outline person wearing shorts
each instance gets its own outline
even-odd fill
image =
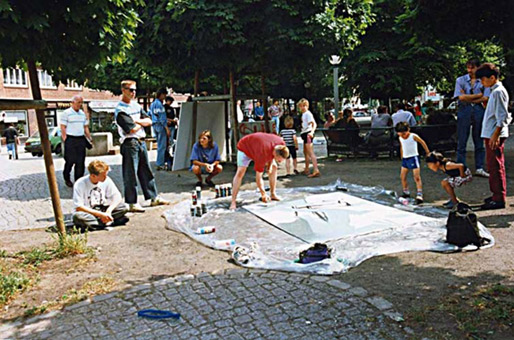
[[[284,121],[285,129],[280,131],[280,135],[284,141],[289,151],[289,158],[285,161],[286,165],[286,169],[287,175],[285,176],[296,175],[299,173],[297,169],[297,154],[298,144],[296,135],[296,131],[293,129],[294,123],[294,119],[290,116],[286,116]],[[291,170],[291,158],[293,164],[294,174]]]
[[[318,168],[317,159],[314,152],[312,143],[317,125],[312,114],[309,110],[309,103],[307,99],[303,98],[298,103],[299,108],[302,113],[302,128],[301,137],[304,143],[305,168],[303,173],[310,178],[319,177],[321,174]],[[310,161],[312,161],[313,167],[313,172],[311,175],[309,168]]]
[[[417,135],[410,132],[410,128],[408,122],[400,122],[394,127],[399,137],[400,145],[400,151],[402,159],[401,174],[401,180],[403,191],[401,196],[405,198],[411,197],[410,196],[407,179],[407,175],[410,170],[412,170],[417,189],[416,204],[420,204],[423,203],[422,181],[421,180],[418,147],[418,143],[422,145],[426,153],[429,154],[429,150],[425,142]]]
[[[243,178],[249,165],[253,160],[256,173],[256,183],[261,195],[261,200],[265,203],[271,200],[280,201],[275,191],[278,167],[278,163],[282,162],[289,157],[289,151],[281,137],[274,134],[262,133],[253,133],[242,138],[237,145],[237,171],[233,179],[232,200],[230,208],[232,210],[236,209],[236,201],[239,189]],[[269,167],[270,197],[267,196],[264,188],[262,176],[267,164]]]

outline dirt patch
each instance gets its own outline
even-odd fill
[[[509,193],[507,209],[497,211],[479,212],[480,221],[489,227],[497,242],[496,247],[478,252],[445,254],[428,252],[401,253],[371,259],[346,273],[340,275],[344,281],[367,289],[391,301],[406,317],[406,324],[418,331],[436,338],[444,338],[447,331],[455,338],[466,337],[466,333],[455,327],[456,323],[449,311],[436,308],[446,300],[459,296],[470,296],[481,289],[501,283],[506,286],[512,286],[514,279],[514,236],[512,232],[514,217],[514,197]],[[128,225],[109,232],[105,231],[89,233],[89,245],[96,249],[96,259],[88,262],[80,258],[69,258],[42,264],[40,280],[30,289],[17,297],[8,309],[1,312],[0,317],[7,319],[22,315],[27,309],[61,297],[72,289],[78,290],[88,282],[102,277],[112,278],[115,283],[111,289],[121,289],[128,285],[146,282],[184,273],[208,272],[233,267],[227,253],[212,250],[202,246],[181,234],[164,229],[165,222],[161,215],[166,208],[160,207],[132,217]],[[401,190],[399,177],[400,163],[396,160],[343,159],[341,163],[330,157],[321,161],[322,177],[311,179],[301,176],[280,179],[279,187],[315,186],[329,184],[339,178],[347,182],[365,185],[380,185],[388,189]],[[0,248],[11,253],[50,242],[52,237],[42,230],[3,232]],[[176,200],[186,197],[182,193],[193,189],[195,180],[187,171],[172,174],[157,173],[157,184],[171,181],[176,184],[172,193],[164,193],[164,197]],[[441,205],[447,198],[439,183],[444,176],[432,172],[424,166],[422,172],[425,201]],[[489,194],[487,178],[475,178],[473,182],[456,192],[460,198],[471,203],[478,203]],[[513,188],[514,152],[509,151],[506,157],[508,173],[508,187]],[[235,166],[226,165],[224,173],[217,179],[217,183],[228,183],[235,171]],[[243,189],[255,189],[254,177],[251,171],[245,178]],[[488,338],[506,339],[504,331],[494,329]],[[409,177],[410,186],[414,189],[414,181]],[[438,329],[438,334],[431,333],[432,329]]]

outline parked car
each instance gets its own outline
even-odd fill
[[[371,115],[367,112],[363,110],[356,110],[353,112],[353,116],[356,122],[360,125],[371,125]]]
[[[42,156],[43,154],[39,132],[38,130],[31,136],[27,140],[25,144],[25,151],[30,153],[34,156]],[[49,136],[51,147],[52,152],[59,155],[62,151],[62,143],[61,132],[59,127],[53,127],[49,129]]]

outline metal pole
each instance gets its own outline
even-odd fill
[[[333,78],[334,86],[334,115],[336,118],[340,110],[339,106],[339,102],[338,83],[338,67],[334,67],[333,75],[334,79]]]

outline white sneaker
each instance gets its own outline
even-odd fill
[[[157,197],[151,200],[151,204],[149,204],[153,207],[156,206],[165,205],[169,205],[171,202],[164,199],[158,196]]]
[[[480,168],[482,169],[477,169],[475,173],[475,175],[480,177],[489,178],[489,173],[487,173],[484,169]]]
[[[136,203],[134,204],[129,204],[129,208],[128,211],[131,212],[140,213],[144,213],[145,211],[145,210],[140,204]]]

